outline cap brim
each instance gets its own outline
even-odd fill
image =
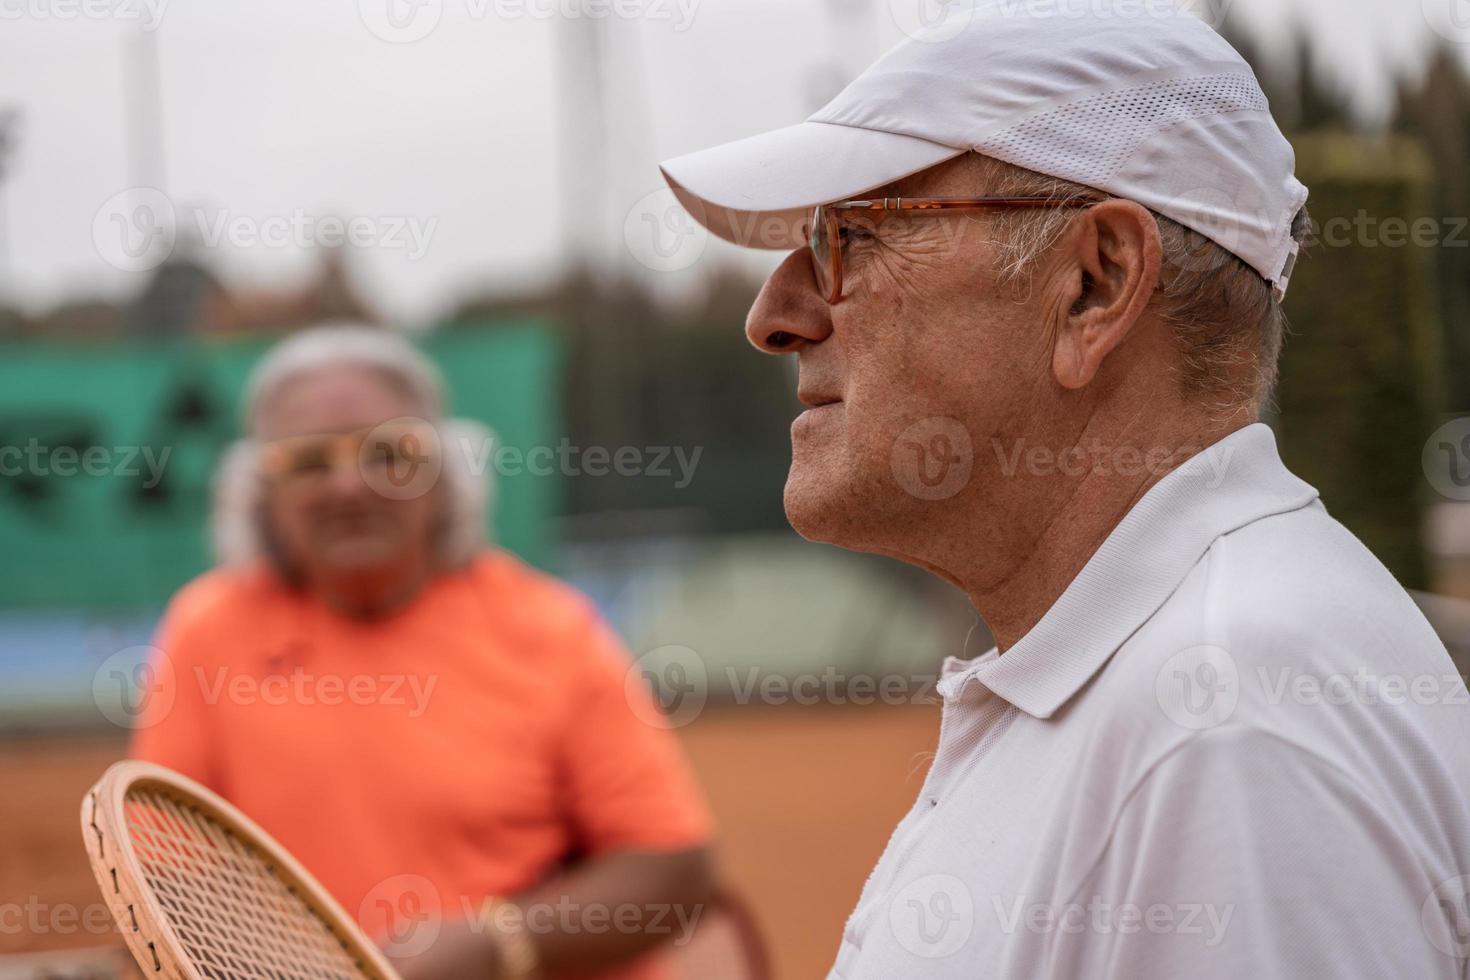
[[[700,224],[719,237],[746,247],[781,249],[799,248],[805,241],[804,226],[813,207],[857,196],[949,160],[967,151],[915,137],[827,123],[806,122],[669,160],[660,167],[676,198]]]

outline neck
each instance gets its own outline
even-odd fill
[[[428,577],[427,569],[416,567],[410,570],[402,570],[389,574],[378,572],[336,576],[313,583],[311,591],[335,611],[348,618],[365,620],[383,618],[398,611],[410,603],[423,587]]]
[[[1064,440],[1069,455],[1053,446],[1054,456],[1039,453],[1028,465],[1024,452],[1006,491],[975,500],[965,518],[965,528],[951,539],[970,542],[970,553],[951,563],[927,563],[964,590],[991,630],[1002,653],[1027,634],[1048,611],[1127,514],[1156,483],[1194,455],[1252,421],[1241,417],[1225,423],[1182,424],[1167,411],[1141,412],[1117,426],[1085,424],[1077,437]],[[988,543],[977,554],[973,542]],[[1056,465],[1035,462],[1055,459]]]

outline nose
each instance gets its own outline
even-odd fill
[[[372,489],[360,459],[337,460],[327,473],[321,488],[331,496],[338,499],[353,498],[371,493]]]
[[[747,318],[746,335],[751,344],[765,352],[773,354],[793,353],[808,345],[822,343],[832,332],[830,308],[819,294],[809,252],[804,248],[791,253],[768,279],[757,298]]]

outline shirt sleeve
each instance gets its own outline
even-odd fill
[[[1239,980],[1293,980],[1304,977],[1368,980],[1385,977],[1460,978],[1459,962],[1434,947],[1420,918],[1436,886],[1433,875],[1348,777],[1317,756],[1271,734],[1238,726],[1206,730],[1174,750],[1149,772],[1125,805],[1095,865],[1066,903],[1069,916],[1057,931],[1056,966],[1047,976],[1104,980]]]
[[[130,740],[129,757],[167,767],[218,792],[223,792],[219,745],[201,677],[210,645],[205,623],[189,586],[170,604],[156,632],[150,658],[140,677],[137,712]]]
[[[582,846],[592,855],[618,850],[674,851],[705,845],[713,835],[713,822],[694,775],[677,739],[640,676],[630,677],[634,664],[614,632],[594,615],[580,640],[586,647],[575,659],[574,676],[568,686],[576,694],[570,699],[562,743],[573,820]]]

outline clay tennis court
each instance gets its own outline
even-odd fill
[[[771,947],[779,980],[819,977],[829,967],[844,920],[887,836],[917,791],[937,730],[938,708],[909,706],[861,708],[714,708],[680,731],[721,824],[719,851],[724,876],[749,900]],[[0,824],[10,831],[0,853],[0,891],[7,912],[0,920],[0,955],[122,945],[113,932],[97,928],[106,918],[77,828],[77,810],[84,791],[124,750],[119,738],[75,737],[0,742]],[[32,929],[32,916],[40,916],[46,928]]]

